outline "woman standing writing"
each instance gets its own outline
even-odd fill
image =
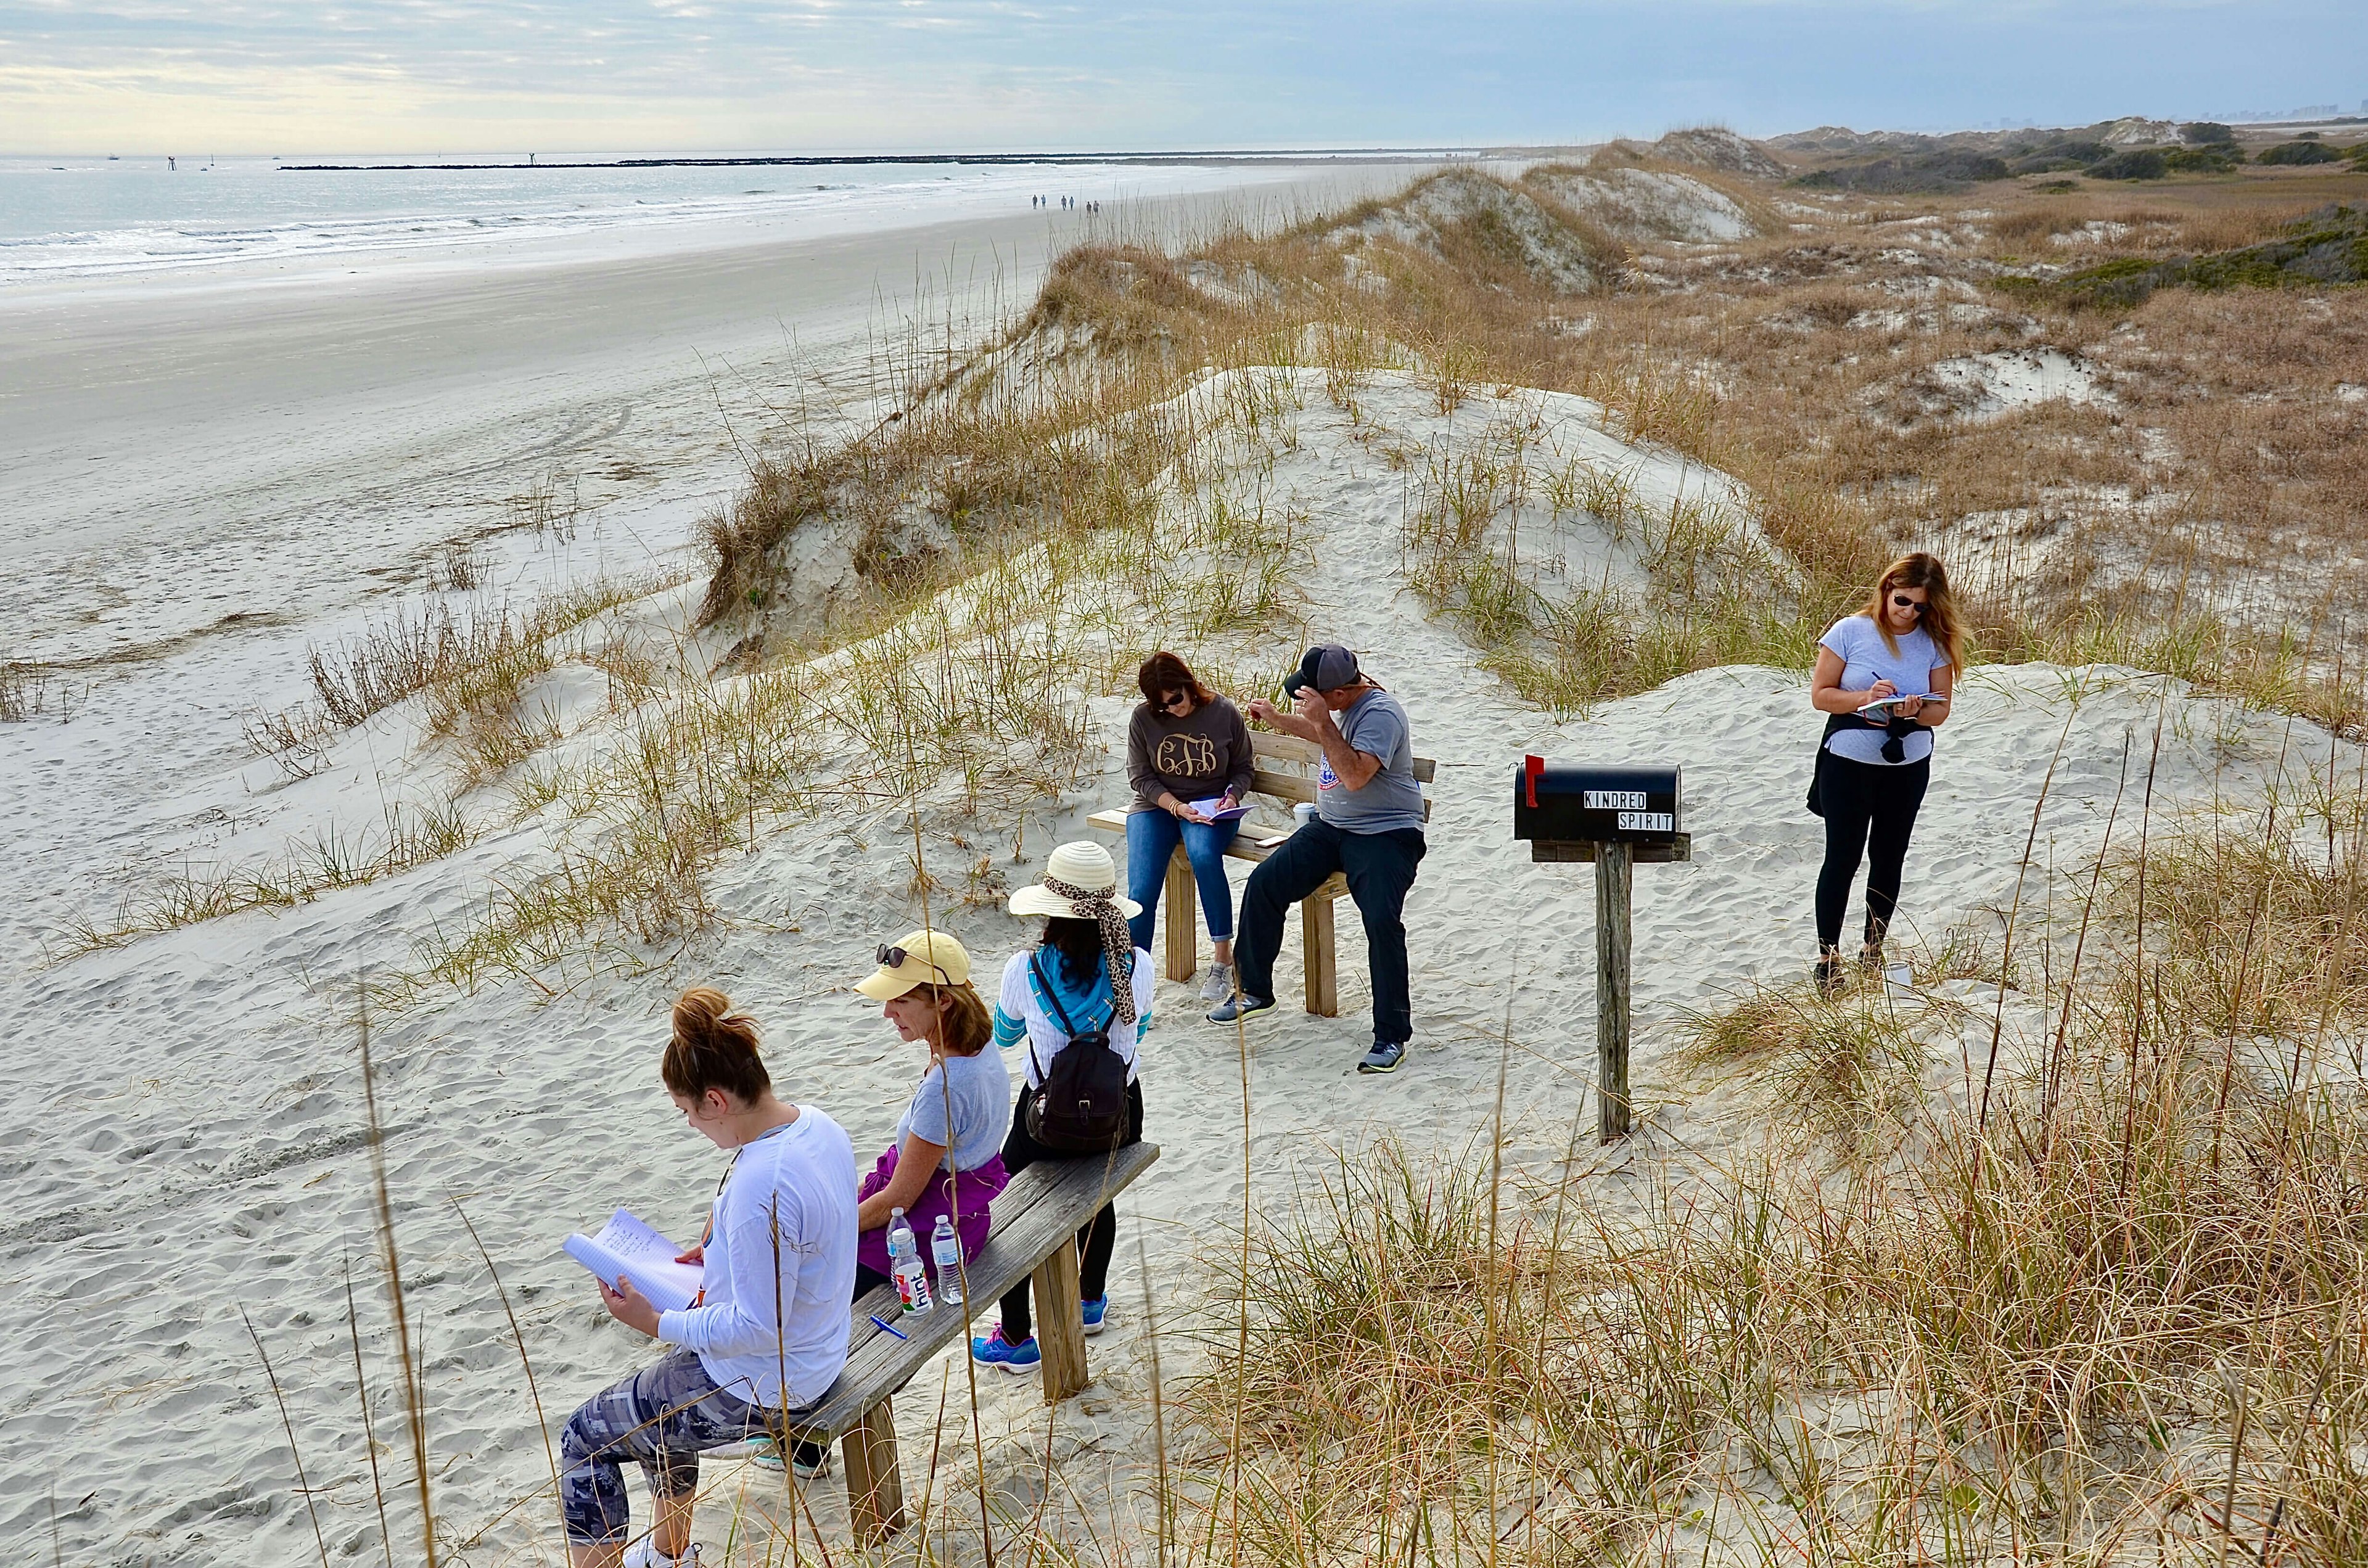
[[[1811,791],[1811,808],[1826,820],[1826,853],[1816,889],[1817,983],[1829,994],[1844,983],[1841,934],[1849,896],[1862,858],[1867,861],[1866,917],[1860,963],[1879,970],[1886,931],[1895,915],[1907,847],[1930,777],[1934,731],[1946,720],[1961,660],[1960,630],[1943,566],[1934,556],[1917,551],[1889,566],[1867,606],[1824,633],[1813,675],[1813,706],[1828,715]]]
[[[1233,902],[1224,867],[1224,852],[1238,830],[1237,820],[1212,821],[1192,803],[1216,797],[1222,808],[1236,805],[1250,788],[1255,762],[1247,722],[1231,701],[1208,692],[1179,655],[1161,650],[1142,665],[1137,681],[1144,698],[1129,722],[1127,772],[1135,793],[1127,818],[1128,885],[1131,897],[1141,908],[1129,923],[1133,946],[1148,949],[1168,866],[1180,841],[1192,869],[1214,954],[1200,994],[1205,1002],[1223,1002],[1233,994]]]

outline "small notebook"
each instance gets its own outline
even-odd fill
[[[1250,808],[1244,804],[1236,804],[1224,809],[1223,795],[1188,802],[1197,814],[1211,821],[1227,821],[1237,820],[1247,815]]]
[[[563,1244],[564,1251],[615,1290],[620,1277],[630,1277],[639,1292],[662,1312],[685,1310],[696,1301],[703,1284],[703,1267],[675,1261],[684,1250],[625,1210],[619,1209],[596,1236],[572,1233]]]

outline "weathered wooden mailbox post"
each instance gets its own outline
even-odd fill
[[[1681,770],[1676,767],[1590,767],[1553,764],[1534,756],[1524,757],[1515,775],[1514,836],[1530,842],[1533,862],[1594,862],[1597,889],[1598,1090],[1600,1142],[1609,1143],[1630,1131],[1631,915],[1634,864],[1691,861],[1691,838],[1682,829]]]

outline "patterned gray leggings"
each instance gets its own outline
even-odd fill
[[[565,1535],[571,1544],[617,1543],[629,1538],[629,1509],[621,1464],[629,1460],[641,1465],[654,1498],[677,1499],[697,1490],[700,1452],[765,1435],[769,1412],[716,1385],[694,1352],[676,1348],[655,1363],[603,1390],[574,1413],[562,1433],[560,1494]]]

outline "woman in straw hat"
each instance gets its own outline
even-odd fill
[[[1012,958],[1006,966],[992,1024],[998,1047],[1028,1046],[1027,1076],[1001,1156],[1012,1176],[1040,1159],[1068,1157],[1038,1143],[1027,1131],[1026,1112],[1054,1057],[1070,1044],[1070,1030],[1054,1020],[1064,1015],[1077,1030],[1106,1029],[1109,1047],[1127,1063],[1127,1128],[1121,1147],[1142,1139],[1143,1100],[1136,1073],[1138,1045],[1152,1018],[1153,979],[1151,956],[1133,943],[1126,923],[1141,906],[1117,892],[1118,871],[1109,853],[1097,843],[1069,843],[1053,849],[1041,882],[1014,892],[1008,904],[1013,915],[1044,919],[1038,944]],[[974,1360],[1018,1374],[1039,1366],[1042,1357],[1032,1333],[1030,1283],[1023,1281],[1001,1300],[1001,1323],[992,1334],[971,1341]],[[1084,1333],[1099,1334],[1106,1321],[1107,1277],[1116,1236],[1115,1205],[1105,1205],[1078,1234]]]

